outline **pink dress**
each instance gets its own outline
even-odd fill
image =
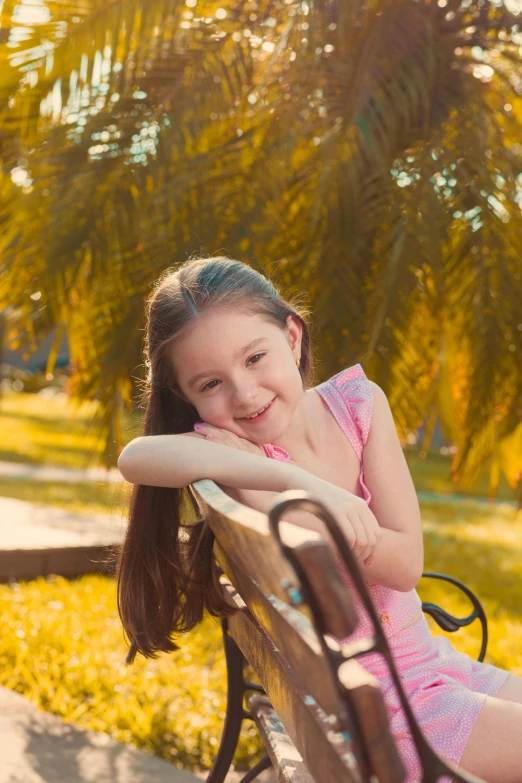
[[[368,586],[411,706],[427,740],[438,754],[457,765],[487,695],[495,696],[509,675],[506,671],[488,664],[478,662],[455,650],[447,638],[432,635],[423,613],[416,619],[422,607],[417,591],[401,592],[369,582]],[[363,451],[369,432],[373,401],[372,388],[361,366],[357,364],[344,370],[315,388],[327,404],[340,427],[348,438],[360,460],[360,483],[365,501],[370,503],[371,495],[364,483]],[[379,680],[386,704],[392,732],[407,771],[406,783],[414,783],[421,779],[421,769],[405,716],[383,659],[376,653],[362,658],[358,661]],[[372,624],[361,602],[354,593],[355,605],[360,621],[350,641],[372,634]],[[271,444],[264,444],[265,453],[271,458],[287,461],[291,458],[284,449]],[[351,586],[350,575],[341,569],[346,583]],[[440,783],[450,783],[450,778],[442,778]]]

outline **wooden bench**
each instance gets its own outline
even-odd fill
[[[370,652],[378,652],[387,663],[409,723],[424,772],[423,783],[433,783],[445,775],[460,783],[477,783],[477,779],[439,758],[423,737],[406,698],[384,634],[359,568],[334,518],[325,509],[302,492],[287,492],[279,495],[268,516],[235,502],[208,479],[192,485],[193,496],[215,537],[214,548],[224,591],[231,605],[231,615],[222,620],[228,679],[227,710],[221,744],[207,783],[223,783],[232,762],[243,719],[254,719],[268,754],[243,777],[241,783],[253,780],[261,771],[273,765],[281,781],[300,783],[399,783],[405,779],[404,769],[390,732],[384,701],[377,681],[356,660]],[[326,523],[374,625],[374,636],[341,646],[334,639],[350,637],[358,621],[348,588],[338,573],[332,551],[318,533],[284,522],[285,511],[296,508],[312,512]],[[432,603],[423,606],[446,630],[455,630],[479,618],[485,632],[480,658],[484,658],[488,624],[481,606],[470,590],[462,586],[475,607],[467,619],[454,618]],[[245,663],[251,666],[262,685],[244,680]],[[458,581],[435,573],[436,577],[461,585]],[[244,704],[245,696],[250,693],[247,710]]]

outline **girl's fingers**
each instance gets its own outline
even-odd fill
[[[372,515],[373,527],[375,540],[374,549],[378,546],[382,538],[383,531],[377,520],[373,514]]]
[[[368,538],[362,521],[357,512],[353,512],[349,518],[355,533],[356,537],[355,545],[353,547],[353,552],[356,558],[360,558],[368,550]]]
[[[367,505],[365,509],[363,507],[361,515],[364,524],[367,530],[371,531],[377,543],[383,533],[376,518],[372,511],[371,511]]]
[[[353,552],[360,560],[365,561],[370,557],[377,543],[377,538],[376,521],[372,513],[368,508],[368,513],[364,513],[367,509],[362,508],[358,513],[358,517],[357,521],[354,525],[357,535],[357,545]]]
[[[203,435],[208,440],[237,449],[249,452],[266,457],[263,447],[237,435],[230,431],[205,422],[197,422],[194,426],[194,430],[199,434]]]
[[[354,549],[353,548],[356,542],[356,535],[354,529],[349,521],[342,526],[342,530],[344,534],[347,539],[350,549]]]
[[[194,425],[194,430],[197,432],[204,434],[212,430],[216,430],[219,429],[212,425],[205,422],[196,422]]]
[[[329,507],[330,512],[338,522],[341,531],[347,540],[350,549],[353,549],[356,542],[356,535],[350,519],[348,518],[346,514],[339,514],[337,510],[333,507]]]
[[[372,543],[371,551],[366,556],[364,559],[364,565],[368,567],[372,565],[373,561],[373,553],[382,536],[382,529],[379,525],[375,516],[367,506],[366,508],[366,523],[371,532],[370,538]]]
[[[204,422],[194,424],[194,430],[200,434],[204,435],[207,439],[217,441],[226,445],[227,441],[234,437],[233,434],[223,429]]]

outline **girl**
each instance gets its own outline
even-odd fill
[[[355,365],[312,388],[312,350],[304,310],[295,302],[286,302],[268,279],[244,264],[224,258],[192,260],[162,278],[149,301],[146,351],[149,376],[144,436],[133,441],[122,452],[118,463],[124,478],[135,484],[127,533],[118,565],[118,602],[121,619],[131,645],[126,663],[131,663],[138,651],[147,657],[176,648],[171,635],[192,629],[202,618],[204,609],[215,615],[227,614],[213,568],[213,536],[203,521],[190,524],[187,514],[188,484],[210,477],[238,501],[265,512],[276,494],[287,489],[304,489],[328,506],[339,521],[363,569],[412,707],[428,741],[441,755],[491,783],[518,783],[522,782],[522,679],[456,652],[444,637],[431,637],[415,588],[424,567],[420,509],[385,394]],[[420,770],[407,724],[380,656],[368,656],[362,662],[380,681],[396,742],[407,769],[409,783],[420,779]],[[322,521],[301,511],[286,518],[325,533]],[[360,619],[356,637],[372,632],[358,605]]]

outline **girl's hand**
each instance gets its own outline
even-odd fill
[[[359,497],[340,487],[303,471],[299,479],[299,485],[291,488],[302,489],[310,493],[313,498],[323,503],[339,522],[342,530],[346,537],[355,556],[367,566],[372,564],[372,553],[382,537],[382,531],[374,515],[363,498]]]
[[[261,456],[266,457],[266,454],[262,446],[240,437],[229,431],[204,422],[195,424],[195,432],[204,436],[209,440],[241,450],[250,452]]]

